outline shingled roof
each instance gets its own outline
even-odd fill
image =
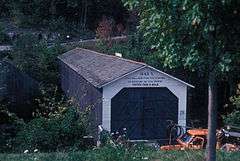
[[[115,56],[104,54],[89,50],[80,48],[77,48],[70,51],[69,51],[58,57],[59,59],[79,74],[96,87],[101,87],[105,84],[109,82],[113,81],[125,75],[142,68],[146,66],[148,66],[147,65],[143,63],[130,60]]]
[[[178,81],[188,86],[193,87],[195,87],[185,82],[166,73],[156,69],[144,63],[122,58],[117,56],[109,55],[100,53],[90,50],[80,48],[76,48],[65,53],[58,57],[61,61],[67,65],[76,72],[84,78],[89,82],[96,87],[100,88],[131,73],[135,72],[146,67],[150,68],[169,77]]]

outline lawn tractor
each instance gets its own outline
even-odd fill
[[[208,130],[206,129],[189,129],[191,130],[187,130],[187,132],[180,136],[176,139],[177,144],[173,145],[169,145],[161,146],[160,149],[163,150],[178,150],[197,149],[202,149],[206,148]],[[231,127],[228,126],[227,128],[222,128],[221,130],[217,130],[216,135],[217,139],[217,143],[216,147],[217,149],[221,149],[227,151],[240,151],[240,130],[239,128]]]

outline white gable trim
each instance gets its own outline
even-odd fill
[[[139,68],[123,75],[122,76],[112,80],[111,81],[104,84],[99,87],[100,88],[102,88],[116,81],[125,77],[138,71],[145,68],[149,68],[156,71],[169,77],[179,82],[192,88],[194,88],[196,87],[192,85],[181,80],[166,73],[155,68],[148,65],[146,65],[144,66]]]
[[[179,79],[168,74],[153,67],[149,66],[147,66],[147,67],[152,69],[167,76],[171,78],[176,80],[177,81],[178,81],[190,87],[195,88],[195,86],[194,86]]]

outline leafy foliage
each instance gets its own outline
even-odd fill
[[[71,101],[68,101],[66,100],[64,95],[59,91],[58,87],[50,84],[49,85],[41,86],[40,89],[40,93],[39,97],[35,99],[37,107],[33,113],[33,117],[43,117],[47,118],[51,117],[58,116],[64,113],[71,104]]]
[[[238,110],[234,110],[233,112],[224,117],[224,121],[226,125],[236,126],[239,127],[240,125],[240,111]]]
[[[0,125],[0,140],[1,144],[0,146],[0,150],[4,152],[8,151],[17,152],[21,152],[26,149],[33,151],[34,149],[38,149],[42,151],[71,150],[82,149],[88,148],[88,146],[84,141],[83,136],[87,134],[86,130],[88,126],[88,111],[80,112],[72,106],[71,102],[66,100],[57,89],[57,88],[50,85],[41,88],[41,94],[36,101],[33,114],[33,118],[28,123],[27,120],[24,124],[23,120],[18,119],[16,115],[8,111],[6,106],[0,108],[0,114],[1,118]]]
[[[58,70],[57,57],[58,55],[63,53],[64,52],[63,48],[59,45],[54,46],[50,48],[48,48],[48,44],[47,43],[43,41],[39,41],[34,35],[30,34],[25,34],[20,37],[14,44],[13,51],[13,53],[11,54],[13,61],[19,69],[25,72],[31,76],[32,77],[41,82],[48,83],[56,83],[58,79]]]
[[[134,34],[136,35],[129,36],[128,39],[121,42],[111,42],[111,47],[107,46],[109,45],[105,43],[98,43],[95,50],[97,50],[100,52],[101,52],[113,55],[116,53],[121,53],[125,59],[126,58],[131,59],[137,61],[143,62],[143,61],[153,65],[150,60],[154,61],[153,59],[149,58],[151,52],[148,50],[148,46],[141,40],[141,36],[138,34]]]
[[[228,114],[229,115],[224,116],[224,121],[226,125],[230,125],[240,127],[240,95],[236,95],[238,96],[231,97],[230,100],[235,107],[232,113]]]
[[[217,102],[217,94],[216,90],[217,84],[217,77],[221,76],[227,72],[234,70],[235,65],[240,57],[239,50],[240,37],[238,33],[240,32],[240,23],[239,18],[240,2],[237,0],[220,1],[210,0],[203,0],[199,1],[193,0],[185,0],[183,1],[177,0],[147,1],[135,0],[124,0],[125,4],[131,8],[137,8],[141,19],[139,28],[144,34],[145,42],[149,44],[155,51],[156,56],[163,65],[171,68],[184,67],[193,71],[196,71],[205,75],[208,77],[208,128],[208,138],[206,154],[206,160],[211,161],[216,160],[216,140]]]
[[[234,106],[235,104],[236,108],[240,109],[240,94],[239,94],[235,96],[230,98],[230,100],[233,104]]]
[[[232,66],[237,57],[239,57],[239,34],[237,34],[240,29],[239,20],[239,1],[235,0],[223,1],[214,1],[204,0],[200,1],[188,0],[183,1],[173,0],[165,0],[157,2],[149,1],[129,0],[125,0],[126,4],[131,8],[138,8],[140,12],[140,16],[141,20],[139,28],[144,34],[145,41],[149,43],[152,48],[156,50],[155,54],[157,54],[156,58],[158,58],[164,65],[172,68],[182,66],[205,73],[208,71],[213,69],[209,69],[209,47],[212,42],[213,45],[213,66],[214,70],[225,72],[230,70],[234,70]],[[213,43],[211,38],[212,34],[214,37]]]
[[[8,152],[12,150],[13,150],[13,139],[24,124],[23,120],[19,119],[14,113],[9,112],[9,110],[3,104],[3,102],[1,102],[0,107],[0,144],[0,152]]]
[[[33,119],[22,128],[15,139],[16,147],[16,151],[20,152],[27,149],[33,151],[34,149],[38,149],[43,152],[61,150],[80,149],[84,149],[83,136],[86,135],[86,128],[85,124],[86,118],[84,114],[80,114],[73,108],[68,108],[62,115],[52,116],[48,118],[41,117]]]

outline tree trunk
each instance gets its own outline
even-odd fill
[[[88,5],[87,1],[85,1],[84,14],[84,19],[83,23],[84,29],[85,31],[86,27],[87,17]]]
[[[209,36],[207,41],[208,41],[209,49],[208,62],[208,129],[207,144],[206,151],[205,155],[206,161],[216,161],[216,138],[217,118],[217,92],[216,73],[216,65],[214,65],[216,62],[216,52],[215,48],[216,34],[215,29],[216,27],[214,25],[210,25],[209,28],[210,31],[208,36]]]
[[[214,72],[210,72],[209,74],[208,83],[208,130],[207,143],[206,152],[206,156],[205,156],[207,161],[216,161],[216,137],[217,119],[217,102],[216,81],[216,77]]]
[[[56,5],[55,0],[52,0],[51,3],[50,11],[52,18],[56,18]]]

